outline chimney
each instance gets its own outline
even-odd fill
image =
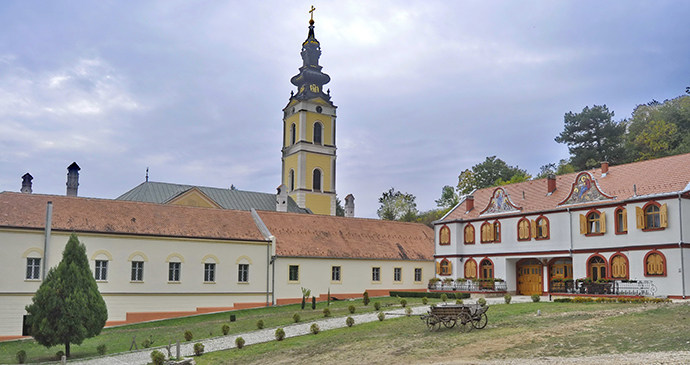
[[[466,197],[466,204],[467,212],[473,210],[474,206],[474,197],[471,195],[470,195]]]
[[[288,210],[288,202],[287,187],[283,184],[282,184],[277,188],[276,203],[276,211],[281,212],[287,212]]]
[[[609,162],[605,161],[602,161],[601,164],[601,169],[602,177],[606,176],[607,172],[608,174],[609,166]]]
[[[32,182],[33,176],[28,173],[26,173],[26,174],[22,176],[22,184],[21,193],[25,193],[30,194],[32,193]]]
[[[80,168],[75,161],[68,167],[67,182],[67,187],[66,196],[77,196],[77,194],[79,183],[79,172]]]
[[[556,189],[556,176],[553,174],[548,174],[547,177],[547,195],[551,195]]]
[[[351,218],[355,217],[355,207],[354,202],[355,198],[352,194],[348,194],[345,198],[344,215],[345,217],[349,217]]]

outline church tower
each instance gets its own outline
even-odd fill
[[[336,192],[335,188],[336,150],[335,136],[336,122],[336,107],[330,100],[330,90],[324,93],[323,86],[330,81],[330,77],[321,71],[322,67],[318,64],[321,53],[320,44],[314,36],[313,6],[307,39],[303,42],[301,53],[303,64],[299,69],[299,73],[291,78],[291,83],[297,87],[297,93],[292,92],[289,102],[283,110],[284,134],[282,152],[282,182],[287,188],[288,193],[300,207],[310,209],[314,214],[336,215]]]

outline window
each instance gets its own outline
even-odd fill
[[[637,228],[645,230],[657,230],[667,228],[667,205],[665,204],[661,205],[655,202],[649,202],[643,208],[637,207],[636,208]]]
[[[397,267],[395,268],[394,269],[394,273],[393,278],[394,276],[394,282],[401,282],[402,280],[402,268]]]
[[[494,234],[494,228],[492,224],[488,222],[484,222],[481,227],[480,240],[481,243],[488,243],[493,242],[494,238],[493,236]]]
[[[606,228],[605,213],[596,210],[592,210],[585,215],[580,214],[580,233],[587,235],[600,235],[606,233]]]
[[[530,222],[527,218],[523,218],[518,221],[518,240],[521,241],[529,240],[531,239],[530,232]]]
[[[290,145],[294,145],[296,141],[296,125],[293,123],[290,128]]]
[[[480,274],[481,278],[487,279],[489,278],[493,278],[494,276],[494,267],[493,263],[489,260],[485,259],[481,261],[480,266],[481,267]]]
[[[238,267],[238,282],[240,282],[244,283],[248,282],[248,277],[249,265],[247,264],[239,264]]]
[[[624,255],[620,254],[615,254],[611,259],[611,275],[612,279],[617,279],[619,280],[628,279],[628,264],[627,259]]]
[[[449,260],[445,259],[444,259],[439,263],[439,267],[438,274],[441,275],[447,276],[452,274],[452,264]]]
[[[615,233],[618,234],[626,234],[627,232],[627,210],[624,208],[620,207],[615,210]]]
[[[665,257],[660,252],[656,251],[652,251],[645,256],[645,276],[666,276],[666,272]]]
[[[604,258],[600,256],[594,256],[589,259],[588,263],[588,267],[589,277],[594,281],[601,279],[606,279],[607,277],[606,272],[606,268],[607,264]]]
[[[142,261],[132,261],[131,280],[132,281],[143,281],[144,262]]]
[[[534,235],[535,239],[539,240],[548,239],[549,237],[549,222],[547,218],[545,217],[539,217],[534,223]]]
[[[500,243],[501,241],[501,226],[499,221],[495,221],[493,224],[494,234],[493,238],[495,243]]]
[[[96,260],[95,263],[95,268],[94,272],[95,280],[100,281],[106,281],[107,279],[107,271],[108,261],[104,260]]]
[[[36,280],[40,279],[40,263],[41,259],[39,258],[27,258],[27,262],[26,279],[31,280]]]
[[[313,136],[314,144],[322,144],[322,127],[321,123],[316,122],[314,125],[313,132]]]
[[[180,282],[180,278],[181,264],[180,262],[169,262],[169,274],[168,281],[171,282]]]
[[[295,282],[299,281],[299,266],[297,265],[289,265],[288,269],[289,273],[288,280],[294,282]]]
[[[477,276],[477,266],[476,261],[472,260],[474,259],[469,259],[465,264],[465,278],[467,279],[476,278]]]
[[[214,263],[205,263],[204,266],[204,282],[215,282],[215,274],[216,264]]]
[[[313,174],[313,191],[321,191],[321,171],[318,169],[314,169]]]
[[[380,274],[380,267],[372,267],[372,281],[375,282],[379,282],[381,281]]]
[[[340,282],[341,280],[341,266],[332,266],[332,276],[331,281]]]
[[[450,230],[448,226],[444,225],[445,226],[442,226],[439,232],[439,245],[450,245]]]
[[[289,173],[289,190],[292,191],[295,189],[295,175],[294,170],[291,169]]]
[[[474,244],[475,235],[474,232],[474,228],[471,224],[467,224],[464,229],[464,243],[467,244]]]
[[[421,282],[422,280],[422,268],[415,268],[414,271],[414,281],[417,282]]]

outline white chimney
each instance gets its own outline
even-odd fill
[[[281,212],[287,212],[288,210],[288,200],[287,187],[283,184],[282,184],[277,188],[276,203],[276,211]]]
[[[355,217],[355,207],[354,202],[355,198],[352,194],[348,194],[345,198],[344,215],[346,217]]]

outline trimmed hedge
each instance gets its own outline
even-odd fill
[[[470,298],[470,293],[462,292],[454,292],[456,293],[450,292],[445,293],[443,292],[418,292],[390,291],[390,297],[402,297],[421,298],[425,297],[430,298],[440,298],[442,294],[446,294],[449,298],[462,299],[466,299]]]
[[[599,297],[595,298],[589,297],[573,297],[571,298],[568,297],[564,298],[558,298],[554,299],[554,302],[563,303],[587,303],[591,302],[600,303],[662,303],[672,302],[670,299],[661,298],[639,297],[632,298],[626,297]]]

